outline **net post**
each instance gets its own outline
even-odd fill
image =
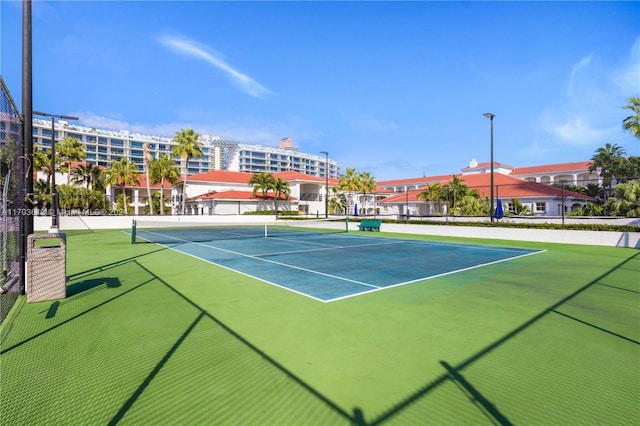
[[[134,219],[132,220],[131,233],[131,243],[132,245],[135,244],[136,236],[136,220]]]
[[[347,215],[345,225],[345,232],[348,233],[349,229],[349,218]]]
[[[264,226],[264,237],[266,238],[268,237],[268,233],[267,224],[265,221]]]

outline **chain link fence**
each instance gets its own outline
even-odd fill
[[[20,168],[20,160],[23,147],[23,132],[24,128],[22,118],[1,76],[0,79],[0,186],[2,190],[0,222],[2,265],[2,275],[0,279],[0,324],[4,321],[19,295],[24,293],[24,282],[21,276],[21,266],[22,250],[21,235],[26,215],[30,213],[25,210],[24,193],[24,181],[21,177]]]

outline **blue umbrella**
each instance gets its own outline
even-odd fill
[[[357,202],[354,206],[354,216],[358,216],[358,207]]]
[[[500,219],[504,217],[504,212],[501,200],[497,198],[497,202],[496,209],[494,213],[494,217],[498,219]]]

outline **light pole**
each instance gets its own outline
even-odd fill
[[[490,119],[490,181],[490,219],[493,224],[494,220],[494,166],[494,151],[493,147],[494,143],[493,130],[493,120],[495,116],[493,113],[485,113],[484,116]]]
[[[55,164],[55,118],[69,120],[79,120],[77,117],[62,115],[51,114],[37,111],[33,111],[33,114],[42,116],[51,117],[51,183],[52,205],[52,223],[50,232],[59,232],[59,201],[58,194],[56,190],[55,176],[56,172]]]
[[[326,151],[321,151],[320,153],[325,155],[325,217],[327,220],[328,216],[328,198],[329,194],[328,181],[329,177],[328,162],[328,152]]]

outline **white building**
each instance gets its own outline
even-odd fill
[[[282,139],[278,148],[259,145],[244,144],[218,136],[200,135],[199,141],[203,143],[203,158],[191,158],[188,165],[188,175],[217,170],[267,172],[297,171],[308,175],[322,177],[338,177],[340,169],[337,162],[324,155],[303,153],[293,146],[289,138]],[[108,168],[112,161],[118,161],[123,157],[138,165],[138,171],[143,172],[145,144],[152,158],[158,158],[162,153],[172,158],[173,138],[135,133],[125,130],[116,131],[92,128],[76,125],[64,120],[56,120],[54,124],[54,136],[57,143],[66,138],[77,138],[85,148],[87,163]],[[33,144],[41,150],[51,148],[52,120],[33,118]],[[180,160],[176,158],[176,166],[182,167]]]
[[[278,148],[259,145],[236,144],[229,151],[229,165],[227,169],[231,171],[236,171],[256,173],[262,172],[273,173],[288,171],[293,171],[312,176],[335,178],[339,176],[340,169],[337,162],[328,158],[324,155],[303,153],[296,147],[288,137],[281,140]]]

